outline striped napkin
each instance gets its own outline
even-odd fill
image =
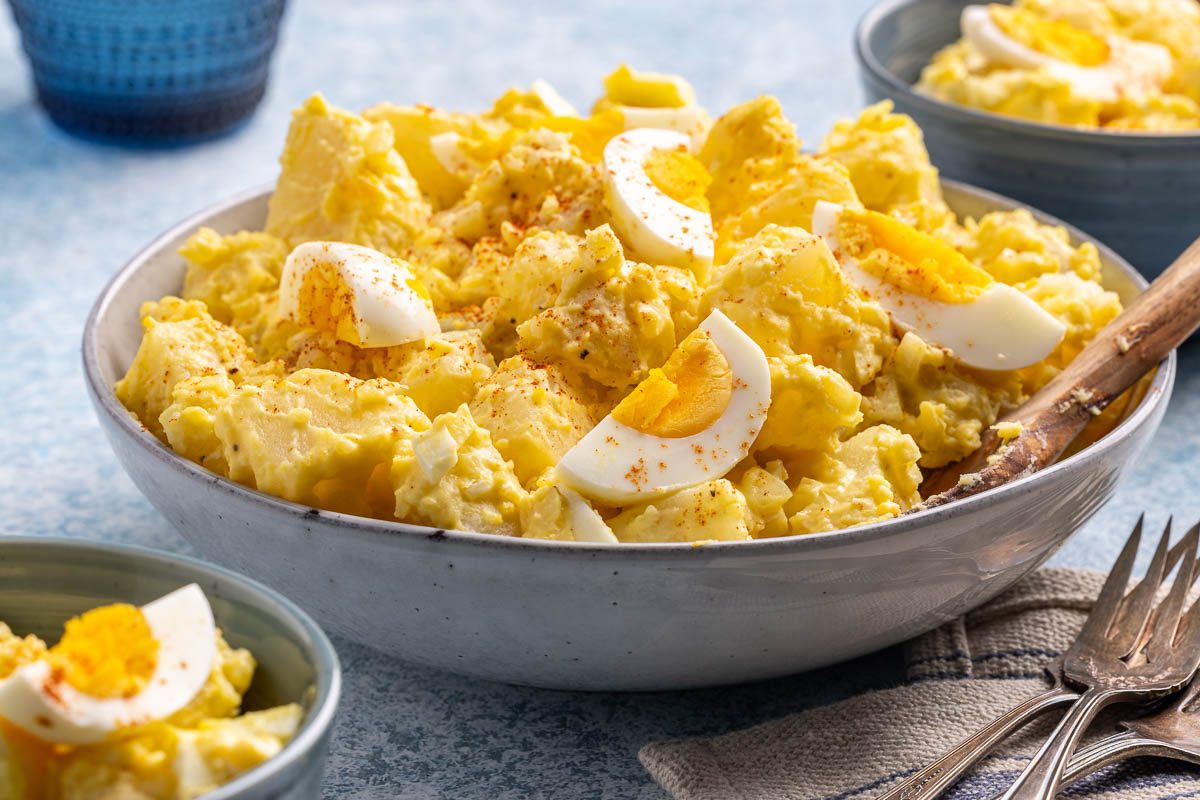
[[[869,800],[895,785],[1003,711],[1049,687],[1043,666],[1071,644],[1105,578],[1098,572],[1044,568],[985,606],[906,645],[906,684],[864,695],[714,738],[656,742],[645,746],[638,755],[648,771],[676,800]],[[1200,797],[1200,769],[1160,759],[1138,759],[1103,770],[1067,789],[1064,796],[1091,795],[1119,800],[1181,800]],[[985,800],[1002,792],[1012,782],[1058,719],[1053,712],[1006,742],[945,796],[951,800]],[[1118,711],[1096,723],[1087,741],[1114,732]]]

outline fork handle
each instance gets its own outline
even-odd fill
[[[1069,762],[1059,786],[1065,787],[1109,765],[1138,756],[1165,756],[1173,758],[1181,758],[1180,753],[1157,740],[1144,737],[1132,731],[1114,734],[1076,752]]]
[[[940,758],[916,772],[899,785],[879,796],[876,800],[934,800],[966,773],[980,758],[987,754],[1011,734],[1048,710],[1076,701],[1080,697],[1077,693],[1059,686],[1027,700],[1014,707],[962,741]]]
[[[1070,709],[1016,780],[1002,796],[1002,800],[1052,800],[1076,745],[1089,724],[1104,707],[1120,699],[1121,692],[1103,689],[1088,689]]]
[[[1186,756],[1181,751],[1172,748],[1157,740],[1143,737],[1131,731],[1127,731],[1109,736],[1077,751],[1070,760],[1059,785],[1060,790],[1107,766],[1138,756],[1159,756],[1178,759]]]

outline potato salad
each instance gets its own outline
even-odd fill
[[[300,728],[304,712],[297,703],[242,713],[241,706],[256,669],[255,659],[248,650],[230,647],[215,624],[209,602],[200,587],[192,583],[140,607],[121,603],[94,608],[67,622],[60,640],[51,647],[35,635],[18,636],[0,621],[0,800],[94,800],[101,797],[128,800],[189,800],[209,792],[278,754]]]
[[[248,487],[306,506],[436,528],[563,541],[644,543],[743,540],[835,530],[892,518],[919,503],[922,469],[944,466],[976,450],[987,427],[1054,376],[1122,306],[1101,283],[1098,251],[1019,209],[959,220],[946,204],[918,127],[883,103],[836,124],[814,149],[805,149],[777,99],[763,95],[712,117],[683,78],[621,67],[608,76],[590,113],[581,113],[543,81],[507,92],[480,114],[384,103],[354,114],[315,94],[295,111],[262,231],[197,230],[180,251],[188,266],[180,292],[143,306],[141,348],[115,391],[131,415],[177,454]]]
[[[940,51],[923,71],[917,88],[940,99],[997,113],[1045,123],[1133,132],[1166,133],[1200,129],[1200,2],[1189,0],[1017,0],[1012,4],[967,5],[960,19],[962,39]]]

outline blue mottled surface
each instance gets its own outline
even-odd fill
[[[808,141],[815,142],[836,116],[853,113],[861,102],[848,43],[853,24],[867,2],[667,2],[480,2],[296,2],[287,18],[270,91],[257,117],[231,137],[188,149],[144,152],[97,145],[67,137],[51,126],[34,104],[12,24],[0,14],[0,426],[0,533],[45,533],[132,542],[186,553],[190,547],[139,495],[110,455],[85,398],[78,361],[79,338],[86,311],[105,280],[130,255],[173,221],[231,193],[272,179],[290,108],[319,87],[337,104],[358,108],[386,98],[476,109],[509,85],[546,77],[581,106],[595,95],[601,75],[623,59],[643,68],[678,71],[692,78],[704,103],[716,110],[760,92],[776,93]],[[650,739],[720,733],[899,679],[895,651],[807,675],[742,688],[642,695],[577,695],[484,684],[400,663],[346,642],[337,642],[346,670],[346,692],[325,789],[327,797],[582,798],[662,798],[636,761],[636,749]],[[1056,556],[1056,563],[1104,567],[1141,508],[1161,522],[1169,511],[1189,521],[1199,515],[1200,346],[1183,353],[1182,377],[1164,427],[1132,479],[1109,506]]]

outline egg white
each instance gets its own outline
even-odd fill
[[[536,79],[532,82],[531,89],[532,93],[540,100],[550,114],[561,117],[578,117],[580,112],[568,101],[547,81],[543,79]]]
[[[616,107],[622,115],[624,130],[644,128],[671,130],[686,134],[693,146],[699,145],[712,123],[705,109],[697,105],[687,105],[679,107],[644,107],[621,105]]]
[[[216,650],[216,630],[210,605],[199,586],[190,584],[144,606],[141,610],[159,646],[155,670],[141,692],[129,698],[99,698],[83,693],[61,680],[52,679],[50,662],[43,659],[25,665],[0,682],[0,717],[44,741],[76,745],[101,741],[116,730],[165,718],[182,708],[198,693],[208,679]]]
[[[408,284],[417,278],[408,265],[370,248],[339,242],[308,242],[295,247],[286,260],[280,284],[278,313],[284,318],[294,318],[299,310],[300,295],[305,275],[317,265],[328,265],[336,271],[341,281],[351,291],[356,333],[362,347],[385,347],[423,339],[440,332],[440,326],[431,303]]]
[[[1138,97],[1162,85],[1170,75],[1173,68],[1173,59],[1169,50],[1160,45],[1113,36],[1105,37],[1110,49],[1110,61],[1095,67],[1085,67],[1060,60],[1035,50],[1009,37],[995,22],[987,6],[973,5],[964,8],[960,18],[960,26],[963,36],[989,63],[1027,69],[1043,69],[1070,83],[1077,94],[1103,102],[1117,102],[1122,96]]]
[[[577,492],[565,486],[557,486],[556,489],[566,501],[569,521],[576,541],[595,543],[617,543],[618,539],[598,512]]]
[[[689,149],[689,139],[685,134],[661,129],[640,128],[619,133],[606,144],[603,155],[603,170],[607,196],[616,229],[623,241],[630,245],[637,257],[649,263],[685,267],[704,272],[711,266],[714,252],[714,237],[711,215],[685,205],[668,196],[651,181],[645,169],[646,161],[655,150]]]
[[[853,257],[841,251],[837,228],[843,206],[819,200],[813,211],[813,232],[824,239],[850,281],[886,309],[898,324],[917,333],[922,339],[951,351],[955,358],[970,366],[985,370],[1004,370],[1017,369],[1040,361],[1052,352],[1065,335],[1065,326],[1026,295],[1006,284],[994,281],[972,302],[948,303],[909,293],[864,270]]]
[[[710,426],[692,435],[677,438],[661,437],[634,429],[608,415],[563,456],[556,468],[563,483],[602,504],[619,505],[642,502],[721,476],[746,456],[764,424],[771,400],[771,382],[768,362],[761,348],[722,312],[714,311],[699,327],[708,333],[733,370],[733,388],[727,407]]]

